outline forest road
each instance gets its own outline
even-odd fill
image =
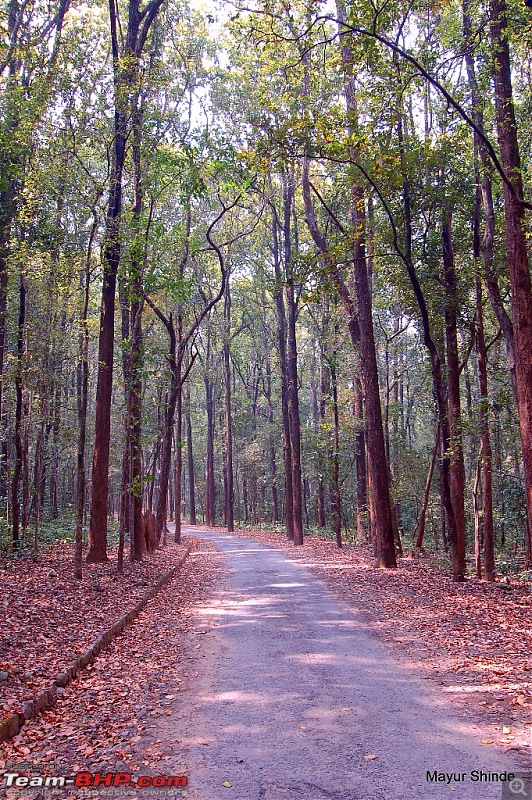
[[[180,744],[167,744],[165,768],[186,764],[188,779],[187,795],[195,800],[428,800],[433,798],[502,799],[501,783],[472,781],[471,772],[491,773],[520,768],[508,757],[480,744],[484,732],[458,719],[428,682],[419,679],[394,660],[355,612],[335,597],[300,563],[296,563],[285,553],[239,537],[187,528],[183,531],[217,544],[227,559],[227,579],[198,610],[193,646],[199,657],[199,675],[183,691],[171,717],[164,718],[157,736]],[[435,773],[451,773],[459,780],[430,781]],[[526,794],[520,785],[516,798]]]

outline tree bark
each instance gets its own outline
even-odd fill
[[[298,386],[296,327],[297,308],[293,276],[291,214],[294,197],[294,178],[292,173],[284,176],[283,198],[284,212],[284,222],[283,226],[284,240],[284,255],[286,279],[287,329],[286,363],[287,375],[287,396],[290,444],[293,529],[293,544],[299,546],[303,544],[302,491],[301,462],[301,441]]]
[[[272,429],[274,422],[274,410],[272,398],[272,385],[271,364],[268,355],[266,355],[265,363],[266,381],[265,393],[268,407],[268,421],[270,425],[269,442],[269,465],[271,486],[272,508],[272,524],[276,525],[279,521],[279,505],[277,485],[277,471],[275,441]]]
[[[453,564],[453,574],[456,580],[462,581],[465,576],[465,544],[465,510],[464,506],[465,476],[461,426],[460,378],[457,337],[457,312],[458,300],[456,292],[456,276],[452,243],[451,221],[453,217],[448,209],[444,214],[442,233],[444,272],[446,284],[445,326],[448,397],[448,415],[450,430],[450,486],[455,525],[453,530],[450,525],[451,539],[451,553]]]
[[[329,309],[328,298],[323,292],[321,302],[322,309],[320,341],[320,365],[319,367],[320,377],[319,422],[322,429],[325,424],[326,418],[327,398],[329,394],[329,368],[326,362],[326,351],[325,338],[327,335],[329,324]],[[317,496],[317,523],[319,528],[325,528],[326,524],[325,493],[323,474],[326,468],[324,461],[324,454],[319,452],[320,466],[320,473],[318,477]]]
[[[366,453],[366,443],[362,389],[360,379],[357,375],[354,379],[353,411],[356,424],[355,443],[356,489],[357,519],[357,535],[360,540],[367,539],[369,530],[368,515],[367,476]]]
[[[225,392],[225,442],[226,448],[225,471],[225,495],[224,499],[225,511],[225,524],[228,532],[234,532],[234,486],[233,453],[232,413],[231,404],[231,376],[229,343],[231,326],[231,303],[229,275],[226,280],[224,310],[225,333],[223,349]]]
[[[508,10],[506,0],[490,0],[490,30],[493,59],[492,67],[495,90],[495,102],[498,138],[502,164],[511,185],[504,184],[504,198],[507,256],[512,296],[512,317],[514,336],[516,381],[522,453],[523,458],[528,523],[526,535],[527,549],[527,568],[532,567],[532,358],[532,289],[527,250],[525,210],[523,203],[523,185],[521,163],[513,101],[510,54],[508,36]]]
[[[182,502],[183,492],[182,482],[183,466],[183,450],[182,446],[183,416],[182,402],[183,396],[182,391],[181,368],[182,362],[178,362],[178,385],[176,409],[175,440],[176,440],[175,457],[175,485],[174,489],[175,499],[175,507],[174,522],[175,526],[174,541],[177,545],[181,543]],[[166,503],[165,505],[165,517],[166,515]]]
[[[292,474],[291,441],[290,436],[290,422],[288,400],[288,378],[286,344],[286,315],[282,289],[283,285],[280,264],[278,232],[278,224],[276,214],[272,221],[272,234],[275,276],[275,292],[274,297],[277,319],[277,332],[281,379],[281,398],[283,433],[283,459],[285,478],[284,501],[284,509],[286,533],[289,541],[294,541],[293,505]]]
[[[11,488],[12,522],[12,533],[13,547],[17,549],[20,545],[20,504],[19,497],[20,479],[23,463],[22,421],[23,413],[23,373],[24,343],[24,334],[26,307],[26,286],[22,268],[19,273],[19,303],[17,345],[17,357],[15,379],[16,404],[15,411],[15,460]]]
[[[195,487],[194,458],[193,460],[193,441],[190,404],[190,390],[188,390],[187,395],[186,427],[187,431],[187,464],[188,472],[189,494],[189,516],[191,525],[197,525],[196,514]]]
[[[142,513],[143,497],[142,440],[142,367],[143,363],[142,352],[143,341],[142,322],[142,302],[137,295],[131,303],[131,319],[132,323],[131,338],[130,384],[128,410],[129,426],[131,431],[130,448],[131,465],[130,474],[130,485],[129,489],[131,501],[130,529],[131,561],[141,561],[144,550],[144,525]]]
[[[421,550],[423,543],[425,530],[426,514],[430,497],[430,491],[438,452],[440,445],[440,426],[439,422],[436,428],[435,440],[425,485],[423,500],[417,527],[417,536],[415,542],[415,551]]]
[[[331,377],[331,386],[333,421],[333,442],[332,465],[331,496],[331,518],[332,526],[338,548],[342,548],[342,537],[341,533],[342,517],[342,504],[339,475],[339,471],[340,453],[339,455],[340,443],[339,418],[337,380],[336,370],[333,364],[330,369]]]
[[[216,509],[215,486],[214,461],[215,412],[214,401],[214,388],[210,375],[206,372],[204,376],[206,410],[207,418],[206,457],[205,480],[205,497],[204,501],[206,524],[211,527],[215,527],[216,523]],[[210,358],[207,359],[207,370],[211,370]]]
[[[90,278],[92,254],[92,247],[97,228],[98,222],[95,214],[89,238],[86,256],[84,273],[80,279],[83,290],[83,299],[79,322],[79,359],[77,369],[77,406],[78,428],[76,480],[77,493],[76,500],[76,524],[74,566],[74,579],[82,580],[83,530],[85,503],[85,489],[86,483],[85,460],[88,395],[89,366],[88,361],[89,343],[88,312],[90,293]]]
[[[495,581],[494,529],[493,522],[492,462],[492,453],[489,426],[488,410],[489,404],[487,366],[487,354],[484,331],[482,295],[482,286],[478,275],[476,281],[476,302],[477,352],[479,371],[480,397],[481,449],[479,457],[481,462],[482,473],[483,519],[483,543],[484,571],[486,580]]]
[[[114,351],[114,313],[117,276],[121,253],[120,242],[120,230],[122,207],[122,184],[126,150],[126,144],[133,109],[138,101],[139,63],[150,28],[165,0],[151,0],[140,12],[140,0],[130,0],[128,10],[128,22],[123,52],[120,52],[118,7],[115,0],[109,0],[110,22],[114,83],[114,132],[109,194],[102,256],[104,273],[102,286],[96,403],[95,433],[92,472],[92,496],[89,541],[88,562],[107,562],[107,519],[110,428]]]

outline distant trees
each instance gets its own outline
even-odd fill
[[[166,539],[167,517],[174,519],[178,542],[183,517],[216,525],[282,525],[293,544],[303,545],[305,529],[329,530],[340,547],[346,535],[370,542],[380,566],[394,567],[403,549],[415,545],[449,550],[454,580],[464,580],[471,556],[477,573],[493,581],[501,555],[510,548],[529,569],[532,564],[531,338],[532,298],[529,263],[529,71],[516,67],[520,51],[530,45],[524,6],[505,0],[375,8],[372,3],[307,4],[257,1],[224,23],[226,39],[209,34],[209,18],[171,0],[72,6],[65,0],[47,7],[11,0],[4,5],[0,51],[0,518],[6,542],[36,549],[50,521],[76,509],[76,577],[81,577],[84,526],[89,516],[88,561],[106,560],[109,519],[118,522],[121,560],[128,537],[133,560]],[[155,533],[146,532],[146,511],[155,513]],[[85,455],[92,449],[92,475],[88,480]]]

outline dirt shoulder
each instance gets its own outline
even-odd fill
[[[157,774],[163,771],[169,742],[162,743],[158,734],[162,719],[166,718],[182,693],[187,693],[197,677],[197,650],[188,643],[196,624],[194,609],[222,576],[221,558],[214,545],[187,537],[185,544],[191,548],[191,553],[169,585],[153,598],[132,625],[113,641],[92,664],[70,683],[54,707],[26,723],[17,737],[0,745],[0,770],[24,770],[28,763],[39,775],[75,773],[87,769],[93,771],[127,771],[133,774]],[[41,797],[40,792],[22,793],[16,789],[12,795],[19,800]],[[80,800],[80,790],[71,796],[61,789],[61,800]],[[0,790],[0,797],[11,797],[10,793]]]
[[[122,575],[117,574],[117,551],[109,550],[109,562],[102,564],[83,564],[83,580],[75,581],[73,577],[73,548],[61,545],[35,559],[28,557],[0,559],[0,578],[2,586],[2,630],[0,634],[0,721],[15,712],[21,712],[23,704],[51,685],[55,676],[64,671],[105,631],[125,613],[134,607],[167,570],[176,565],[185,552],[186,546],[172,544],[146,557],[142,562],[133,564],[126,558]]]

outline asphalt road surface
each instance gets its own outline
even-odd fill
[[[187,790],[190,800],[419,800],[455,798],[486,800],[514,797],[497,781],[472,781],[472,776],[500,774],[503,770],[520,771],[513,759],[480,744],[484,732],[458,717],[431,684],[416,677],[394,659],[353,610],[332,595],[304,566],[291,560],[289,555],[242,538],[194,529],[190,534],[213,541],[227,556],[227,580],[198,611],[194,641],[198,643],[199,675],[181,695],[180,702],[157,735],[179,742],[168,746],[167,753],[175,752],[175,765],[186,765],[189,783]],[[514,784],[517,799],[528,795],[520,784]],[[174,757],[164,765],[171,770]]]

